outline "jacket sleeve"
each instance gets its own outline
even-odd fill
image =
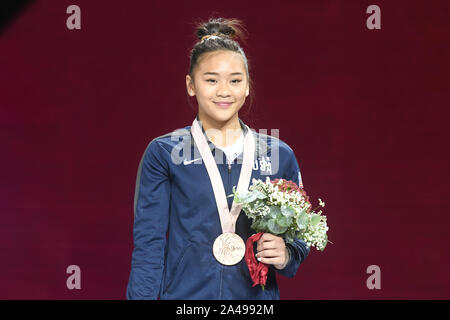
[[[151,299],[156,300],[159,294],[164,266],[164,257],[169,216],[170,191],[169,170],[168,164],[163,157],[165,150],[160,146],[156,140],[152,140],[149,144],[141,159],[138,170],[136,181],[134,200],[134,215],[133,236],[134,246],[132,254],[131,269],[126,295],[126,299]]]
[[[272,266],[278,273],[282,275],[290,278],[294,277],[301,263],[305,260],[309,253],[310,249],[303,240],[298,239],[291,243],[286,243],[286,246],[289,252],[289,260],[286,266],[282,269],[278,269]],[[303,187],[299,166],[294,153],[292,150],[291,160],[287,171],[283,178],[294,182],[301,187]]]

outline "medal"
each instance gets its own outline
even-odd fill
[[[245,244],[242,238],[235,233],[235,225],[243,204],[238,204],[233,202],[231,210],[229,210],[225,192],[220,174],[206,139],[196,118],[193,122],[191,128],[192,135],[204,162],[212,185],[222,229],[222,234],[215,239],[213,246],[213,253],[217,261],[225,265],[234,265],[241,261],[245,254]],[[255,143],[253,135],[250,129],[246,126],[247,131],[244,138],[244,150],[243,161],[238,184],[236,191],[241,193],[248,190],[254,159]]]
[[[232,265],[236,264],[241,261],[245,254],[245,244],[243,240],[240,236],[235,233],[231,232],[223,233],[215,239],[213,246],[213,253],[216,259],[221,263],[225,265]]]

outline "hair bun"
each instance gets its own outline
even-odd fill
[[[196,34],[198,39],[201,40],[208,38],[207,36],[212,36],[214,35],[239,41],[245,41],[245,37],[244,33],[245,29],[242,22],[238,19],[212,18],[211,18],[206,22],[201,22],[197,24],[197,29]]]

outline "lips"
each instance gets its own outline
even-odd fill
[[[226,108],[232,105],[232,102],[213,102],[218,106],[224,108]]]

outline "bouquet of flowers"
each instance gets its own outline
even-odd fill
[[[253,242],[258,240],[263,233],[269,233],[283,237],[286,243],[291,243],[297,239],[304,240],[309,247],[313,246],[318,250],[323,251],[329,241],[327,235],[328,227],[326,221],[326,216],[321,215],[322,211],[315,211],[320,207],[324,207],[325,203],[320,199],[317,207],[314,210],[304,189],[299,187],[295,182],[283,179],[270,180],[268,176],[265,182],[258,179],[252,179],[252,184],[247,192],[237,193],[234,186],[233,191],[234,201],[242,205],[242,209],[248,217],[252,219],[252,229],[258,232],[247,240],[245,257],[254,285],[261,284],[263,289],[267,278],[268,266],[262,263],[256,264],[253,249]]]

